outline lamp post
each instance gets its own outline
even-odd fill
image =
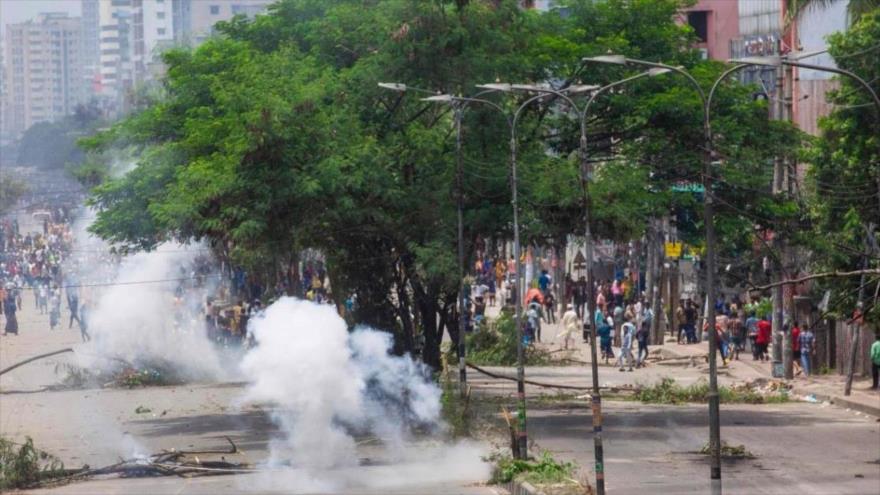
[[[710,124],[711,99],[720,83],[730,74],[750,64],[740,64],[726,71],[714,81],[708,96],[693,76],[683,68],[655,62],[627,58],[621,55],[608,55],[583,59],[587,62],[607,63],[621,65],[637,65],[657,69],[664,69],[675,72],[685,77],[694,88],[701,100],[703,112],[704,168],[704,200],[703,207],[706,241],[706,270],[707,326],[710,332],[709,345],[709,390],[708,394],[710,438],[710,476],[712,493],[721,494],[720,431],[720,402],[718,393],[716,351],[717,347],[717,339],[715,335],[715,326],[716,318],[714,305],[715,293],[715,248],[714,207],[712,195],[712,168],[714,156],[712,149],[712,136]]]
[[[594,90],[579,116],[580,131],[579,150],[581,180],[584,193],[585,211],[585,245],[587,284],[587,313],[584,321],[589,321],[592,329],[591,348],[590,346],[592,385],[591,404],[594,446],[594,457],[596,477],[597,493],[603,495],[605,491],[604,480],[604,452],[602,432],[602,425],[601,398],[598,374],[597,325],[595,320],[596,300],[593,272],[592,203],[590,192],[590,183],[592,179],[592,167],[588,159],[588,145],[586,121],[590,108],[599,95],[614,88],[645,77],[658,75],[668,71],[664,69],[653,69],[606,85]]]
[[[385,83],[379,82],[378,87],[402,93],[410,90],[420,93],[433,95],[423,99],[426,101],[448,103],[452,104],[456,137],[456,189],[457,219],[458,283],[458,337],[457,341],[460,397],[464,398],[467,394],[467,386],[465,324],[466,309],[465,305],[464,284],[465,267],[464,258],[463,219],[463,168],[461,124],[466,103],[463,99],[454,97],[450,95],[439,95],[427,90],[411,87],[401,83]],[[474,96],[483,95],[485,91]]]

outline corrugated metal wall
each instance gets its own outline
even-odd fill
[[[758,35],[781,31],[781,0],[740,0],[738,5],[739,9],[739,30],[741,36]]]

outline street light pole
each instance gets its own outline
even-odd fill
[[[465,264],[464,260],[463,217],[463,168],[462,145],[462,120],[464,109],[464,103],[450,98],[438,101],[450,101],[453,105],[453,112],[456,137],[456,194],[457,216],[458,284],[458,334],[457,345],[460,397],[464,399],[467,395],[467,376],[466,363],[465,316],[466,312],[464,290]],[[379,83],[379,87],[403,93],[409,89],[420,93],[432,94],[432,92],[398,83]],[[428,100],[435,101],[435,97],[429,97]]]
[[[581,180],[584,193],[585,211],[585,244],[587,295],[587,314],[584,319],[585,323],[589,320],[592,331],[590,350],[592,383],[591,406],[594,446],[594,456],[596,477],[597,495],[604,495],[605,488],[604,457],[601,398],[599,379],[597,341],[598,336],[595,318],[596,306],[593,265],[594,251],[592,236],[592,201],[590,191],[590,183],[593,178],[592,167],[588,159],[588,144],[586,120],[591,106],[599,95],[613,88],[653,74],[645,72],[606,85],[593,92],[580,115],[580,166]]]
[[[720,434],[720,402],[717,379],[717,339],[715,329],[716,318],[714,305],[715,293],[715,240],[712,168],[714,157],[710,120],[711,100],[714,93],[722,81],[729,75],[748,64],[741,64],[725,71],[713,84],[708,97],[702,87],[690,73],[682,68],[660,63],[627,58],[619,55],[609,55],[584,59],[588,61],[622,65],[633,64],[658,69],[666,69],[684,76],[695,89],[702,103],[703,114],[704,148],[703,152],[704,170],[703,178],[704,194],[703,212],[706,238],[706,297],[708,301],[706,319],[710,334],[709,343],[709,390],[708,395],[709,415],[710,477],[712,494],[720,494],[722,489],[720,454],[721,447]]]
[[[464,399],[467,395],[466,347],[465,334],[466,329],[465,320],[466,305],[464,293],[465,277],[464,255],[463,206],[463,169],[462,146],[462,121],[463,109],[461,104],[456,102],[453,109],[456,135],[456,148],[457,230],[459,282],[458,293],[458,307],[459,311],[458,326],[458,358],[460,398]]]

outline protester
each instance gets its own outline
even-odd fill
[[[616,364],[621,372],[625,371],[624,364],[624,359],[628,367],[627,371],[633,371],[633,358],[631,350],[632,343],[635,331],[635,326],[627,317],[621,328],[621,350]]]
[[[772,326],[765,316],[764,318],[757,322],[757,332],[755,340],[756,348],[756,352],[755,359],[757,360],[764,361],[768,359],[767,353],[769,344],[771,339]]]
[[[812,363],[811,359],[815,352],[815,338],[812,330],[808,327],[806,330],[801,332],[799,336],[801,365],[803,369],[804,376],[810,376],[812,373]]]
[[[556,306],[555,298],[552,291],[548,291],[544,296],[544,314],[543,314],[545,321],[549,324],[556,324],[556,316],[555,314],[556,310],[555,306]]]
[[[18,335],[18,324],[16,315],[17,309],[17,303],[15,299],[14,291],[8,286],[6,290],[7,295],[3,305],[4,313],[6,318],[6,322],[3,335],[12,334]]]
[[[572,304],[568,304],[566,310],[561,319],[562,331],[557,336],[557,338],[563,338],[564,349],[568,349],[569,341],[573,339],[573,334],[575,334],[580,326],[580,322],[576,312],[574,310]]]
[[[636,361],[637,365],[636,367],[640,368],[644,366],[645,361],[649,354],[648,343],[650,332],[650,322],[643,322],[641,326],[636,334],[636,338],[638,343],[638,353]]]
[[[756,317],[754,311],[750,311],[747,319],[745,325],[751,351],[753,356],[753,360],[758,360],[758,346],[757,342],[758,328],[758,323],[759,321]]]
[[[614,359],[614,354],[612,346],[612,326],[608,324],[606,320],[600,318],[596,320],[597,330],[597,334],[600,340],[600,344],[602,357],[607,365],[610,359]],[[598,309],[597,314],[601,315]]]

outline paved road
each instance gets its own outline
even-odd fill
[[[743,445],[755,455],[755,459],[725,462],[723,468],[724,494],[880,494],[880,425],[875,418],[814,404],[791,403],[771,406],[726,405],[722,407],[722,439],[732,445]],[[703,447],[707,438],[706,407],[701,405],[675,406],[660,406],[623,402],[604,402],[605,461],[609,493],[622,494],[665,493],[708,493],[708,460],[694,452]],[[533,407],[529,415],[529,432],[540,448],[549,449],[563,459],[572,460],[589,469],[594,463],[591,420],[588,405],[575,407]]]
[[[43,387],[57,383],[60,377],[55,371],[55,366],[69,361],[68,354],[28,364],[0,377],[0,435],[21,442],[26,435],[33,438],[36,446],[57,456],[69,467],[110,465],[121,458],[158,452],[164,449],[214,449],[227,447],[225,436],[231,437],[243,453],[226,459],[260,464],[268,459],[271,441],[283,436],[272,421],[270,406],[236,406],[245,389],[241,383],[207,383],[128,390],[104,389],[45,391]],[[467,451],[443,448],[431,439],[414,439],[406,444],[411,450],[396,459],[391,449],[363,446],[358,449],[358,457],[371,461],[367,466],[304,478],[288,471],[274,473],[270,476],[239,476],[185,480],[177,478],[118,479],[85,482],[47,490],[26,493],[99,494],[147,494],[294,493],[413,494],[456,493],[471,495],[489,495],[497,493],[494,488],[481,485],[489,476],[489,467],[478,460],[486,447],[478,446]],[[30,294],[25,294],[20,336],[0,337],[0,368],[34,355],[76,345],[80,339],[78,330],[49,331],[47,316],[36,314]],[[340,484],[315,486],[315,479],[329,480]],[[137,406],[149,408],[151,412],[137,414]],[[428,459],[421,464],[411,463],[415,459]]]

